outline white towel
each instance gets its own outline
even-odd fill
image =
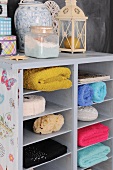
[[[35,95],[25,95],[23,99],[23,115],[26,116],[36,115],[41,113],[45,111],[45,106],[46,102],[44,97]]]
[[[85,121],[92,121],[96,119],[97,119],[98,115],[98,112],[94,107],[90,106],[88,107],[82,107],[78,108],[78,120]]]

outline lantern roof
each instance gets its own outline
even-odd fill
[[[76,5],[76,1],[74,0],[66,0],[65,3],[66,1],[66,6],[63,7],[58,14],[57,18],[60,19],[85,19],[85,20],[89,18],[87,17],[86,17],[83,11]]]

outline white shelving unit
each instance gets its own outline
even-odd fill
[[[18,122],[17,126],[18,132],[18,147],[16,151],[18,155],[17,167],[19,168],[15,170],[52,170],[52,169],[57,170],[86,170],[83,168],[77,167],[77,152],[86,147],[77,147],[77,130],[84,127],[100,122],[108,126],[110,130],[109,136],[108,140],[104,141],[106,145],[110,146],[111,150],[110,154],[107,156],[109,157],[107,161],[98,164],[93,166],[91,170],[113,170],[113,157],[112,159],[113,151],[113,92],[113,55],[111,54],[100,53],[92,52],[82,54],[74,54],[60,53],[59,58],[51,59],[40,59],[30,58],[24,61],[13,61],[5,60],[4,58],[0,58],[0,67],[12,71],[16,70],[18,75],[18,106]],[[107,85],[108,92],[107,96],[103,102],[99,104],[94,103],[94,107],[96,107],[99,113],[99,117],[95,121],[89,122],[82,122],[77,120],[78,104],[77,100],[78,96],[78,85],[82,85],[78,83],[78,70],[83,70],[110,75],[111,79],[107,81],[105,81]],[[65,66],[70,68],[72,73],[71,78],[73,84],[72,88],[68,89],[55,91],[50,93],[48,92],[36,91],[23,89],[23,70],[26,69],[45,67],[51,67],[54,66]],[[23,147],[37,142],[45,140],[50,138],[53,139],[64,145],[66,145],[68,149],[67,153],[51,161],[26,169],[23,168]],[[42,135],[33,133],[29,127],[30,127],[31,122],[37,118],[45,115],[52,114],[52,113],[59,114],[59,113],[63,115],[65,119],[65,123],[61,130],[58,132],[46,135]],[[46,106],[46,110],[42,114],[38,114],[34,116],[23,117],[23,96],[27,94],[33,94],[40,95],[44,96],[47,102]],[[14,169],[9,169],[11,170],[15,169],[15,166]]]

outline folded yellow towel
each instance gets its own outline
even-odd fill
[[[69,80],[71,73],[70,69],[66,67],[52,67],[50,68],[45,68],[33,69],[25,70],[24,73],[24,88],[29,89],[35,90],[48,91],[52,91],[62,89],[66,89],[71,87],[72,86],[72,82]]]

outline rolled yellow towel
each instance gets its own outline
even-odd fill
[[[72,84],[71,80],[69,80],[71,73],[70,69],[66,67],[53,67],[49,68],[45,68],[33,69],[25,70],[24,73],[24,88],[29,89],[35,90],[48,91],[52,91],[62,89],[66,89],[71,87],[72,85]]]

